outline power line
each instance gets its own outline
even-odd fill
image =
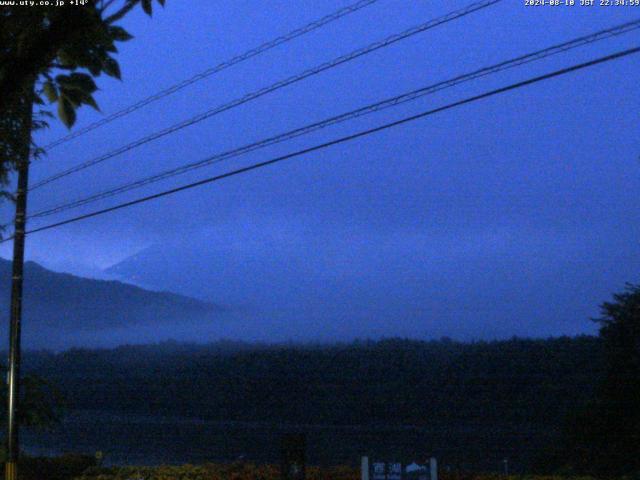
[[[274,136],[185,165],[158,173],[138,180],[67,203],[32,214],[28,218],[38,218],[48,216],[104,199],[200,168],[207,166],[304,135],[320,129],[375,112],[400,105],[466,82],[542,59],[588,44],[626,33],[640,28],[640,19],[609,28],[496,64],[463,75],[387,99]]]
[[[362,131],[285,155],[198,181],[126,202],[107,208],[95,211],[31,230],[25,233],[30,234],[47,230],[83,220],[142,203],[241,174],[313,152],[360,138],[429,116],[480,100],[546,80],[631,55],[640,52],[640,47],[635,47],[587,62],[579,64],[493,90],[414,115],[376,127]],[[0,241],[2,243],[14,238],[10,237]]]
[[[44,150],[50,150],[60,145],[129,114],[170,95],[192,84],[207,78],[228,68],[250,59],[335,21],[350,14],[358,11],[378,1],[379,0],[361,0],[351,5],[347,6],[286,34],[273,39],[243,53],[212,67],[141,100],[106,117],[58,139],[45,146]]]
[[[473,3],[466,7],[437,18],[353,51],[300,73],[250,93],[191,118],[144,137],[108,153],[75,166],[44,179],[30,187],[30,190],[34,190],[59,179],[90,167],[150,142],[200,122],[213,116],[251,101],[270,93],[318,74],[405,39],[501,2],[503,0],[485,0]]]

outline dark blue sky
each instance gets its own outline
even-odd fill
[[[138,273],[150,285],[197,295],[228,306],[235,318],[207,329],[205,335],[268,339],[342,338],[397,335],[422,337],[491,338],[518,335],[544,336],[595,331],[588,319],[598,313],[597,305],[629,281],[637,283],[640,264],[640,206],[636,198],[640,185],[639,58],[635,56],[466,106],[299,159],[28,238],[28,257],[54,269],[99,276],[102,270],[146,248],[149,255]],[[240,107],[32,193],[30,211],[39,210],[388,97],[640,16],[640,7],[525,7],[522,0],[507,0],[498,5],[414,37]],[[348,1],[168,1],[165,10],[158,9],[151,20],[138,11],[124,23],[137,38],[121,47],[122,82],[101,78],[96,99],[106,114],[345,5]],[[32,182],[229,100],[401,30],[467,5],[470,1],[382,1],[280,48],[198,83],[165,100],[57,148],[33,167]],[[323,141],[526,78],[638,44],[637,32],[429,96],[416,102],[132,192],[118,199],[130,199]],[[79,115],[78,128],[101,118],[101,114],[84,108]],[[66,133],[57,123],[39,138],[44,144]],[[204,331],[176,331],[174,337],[203,339]],[[114,198],[73,212],[85,212],[115,203]],[[65,215],[31,223],[33,228]]]

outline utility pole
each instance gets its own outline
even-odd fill
[[[17,467],[19,456],[19,428],[18,424],[20,384],[21,338],[21,324],[24,256],[29,166],[31,149],[32,111],[34,82],[29,82],[29,90],[22,100],[16,98],[16,108],[18,112],[25,112],[21,115],[22,123],[23,143],[21,147],[20,158],[16,167],[18,174],[16,197],[15,229],[13,239],[12,281],[10,315],[9,355],[7,381],[8,385],[7,434],[7,461],[5,465],[5,480],[17,480]]]

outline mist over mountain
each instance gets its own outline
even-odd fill
[[[502,230],[478,231],[466,236],[457,231],[398,229],[388,232],[303,223],[296,220],[265,219],[233,222],[179,236],[151,246],[108,269],[110,275],[148,288],[168,290],[229,306],[224,315],[227,320],[206,335],[207,339],[230,338],[251,341],[328,341],[397,336],[412,338],[438,338],[446,336],[461,340],[508,338],[512,336],[537,337],[594,333],[594,327],[588,319],[597,315],[599,305],[617,284],[616,279],[607,277],[597,284],[586,284],[583,278],[592,265],[577,262],[573,238],[553,238],[559,254],[549,256],[539,232]]]
[[[173,293],[148,291],[136,286],[116,281],[94,280],[49,270],[33,262],[26,262],[24,275],[23,320],[24,344],[26,348],[63,348],[75,345],[106,345],[134,341],[139,332],[145,331],[158,332],[151,337],[156,339],[162,330],[170,326],[178,331],[194,324],[214,323],[221,308],[216,305]],[[0,258],[0,308],[3,314],[2,342],[6,340],[8,332],[7,320],[8,316],[11,284],[11,262]]]
[[[26,348],[63,348],[71,346],[108,346],[169,340],[205,342],[223,339],[266,342],[309,341],[327,342],[397,337],[431,339],[446,336],[461,340],[540,337],[594,333],[596,327],[588,320],[598,315],[598,306],[626,275],[624,271],[604,270],[598,282],[585,282],[596,265],[579,261],[573,238],[554,238],[558,254],[549,255],[536,231],[479,230],[465,236],[456,231],[423,231],[407,228],[387,232],[302,223],[295,220],[270,219],[259,221],[239,221],[173,236],[164,242],[155,244],[104,270],[104,276],[121,281],[105,281],[52,272],[32,262],[26,263],[24,329]],[[10,263],[2,260],[0,267],[3,280],[0,307],[8,311]]]

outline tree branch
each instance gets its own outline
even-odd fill
[[[140,0],[127,0],[127,3],[118,11],[111,15],[105,19],[105,23],[110,24],[122,18],[138,4]]]

